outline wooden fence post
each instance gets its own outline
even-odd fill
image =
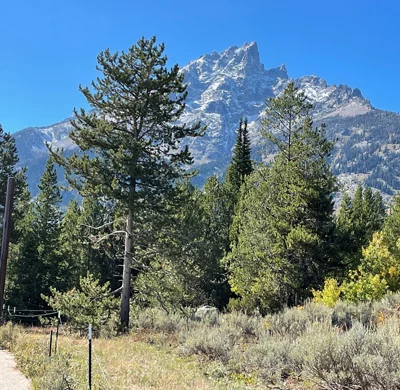
[[[3,305],[7,264],[9,245],[11,230],[11,216],[13,204],[14,191],[15,187],[15,179],[9,176],[7,184],[6,202],[4,211],[3,222],[3,227],[1,247],[0,260],[0,324],[3,318]]]

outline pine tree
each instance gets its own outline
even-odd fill
[[[114,204],[109,202],[103,202],[99,199],[88,197],[83,199],[80,214],[79,224],[81,231],[81,240],[84,252],[82,265],[85,270],[85,275],[89,272],[97,277],[103,285],[109,281],[111,289],[116,290],[119,285],[119,276],[118,271],[121,265],[119,257],[118,239],[120,240],[119,236],[112,234],[114,227],[112,223],[116,218],[117,211]]]
[[[103,284],[109,282],[112,288],[116,288],[116,282],[117,267],[113,252],[115,236],[107,236],[111,229],[107,224],[112,221],[112,211],[101,204],[100,200],[89,198],[84,198],[81,207],[77,200],[70,201],[62,220],[59,243],[61,256],[63,267],[63,275],[68,289],[79,286],[80,278],[86,277],[88,273],[92,275],[96,278]]]
[[[70,289],[79,285],[80,277],[86,276],[88,271],[85,266],[85,263],[89,260],[85,258],[84,246],[83,241],[86,238],[82,235],[81,216],[81,211],[77,200],[71,200],[68,204],[67,208],[61,222],[59,239],[60,257],[63,262],[63,271],[66,284],[66,289]]]
[[[40,294],[47,294],[51,286],[65,291],[68,283],[64,274],[66,267],[60,255],[59,239],[61,231],[61,223],[62,213],[60,208],[62,200],[57,178],[57,174],[54,165],[53,160],[49,158],[46,165],[45,170],[38,185],[40,191],[34,203],[33,212],[33,221],[34,233],[36,237],[37,261],[40,268],[40,275],[37,279],[41,280],[36,287],[40,293],[36,298],[41,298]]]
[[[177,123],[185,108],[185,101],[187,94],[183,76],[177,65],[168,71],[166,64],[168,59],[164,55],[164,44],[157,46],[155,36],[149,40],[142,38],[126,52],[112,54],[108,49],[98,55],[98,67],[103,76],[92,83],[94,93],[87,88],[80,88],[95,112],[75,111],[76,119],[73,123],[74,129],[70,135],[83,154],[66,157],[59,153],[54,153],[58,163],[65,167],[67,172],[75,175],[69,177],[69,182],[83,194],[98,196],[117,202],[126,218],[124,259],[120,317],[122,329],[127,330],[129,322],[129,310],[131,269],[132,259],[139,245],[140,226],[147,219],[166,210],[166,200],[174,195],[174,181],[184,175],[183,165],[193,163],[188,147],[181,148],[180,141],[186,137],[199,136],[204,132],[199,123],[189,127]]]
[[[60,231],[60,225],[62,214],[60,206],[62,201],[60,190],[58,185],[57,174],[55,169],[53,160],[49,158],[46,165],[45,170],[38,185],[40,192],[34,204],[35,224],[35,229],[40,240],[40,243],[43,247],[43,256],[47,256],[46,252],[51,252],[58,247],[58,242]]]
[[[371,217],[371,219],[373,222],[371,225],[371,229],[374,233],[380,230],[384,224],[387,217],[386,209],[384,203],[382,196],[380,192],[376,190],[373,195],[372,204],[370,208],[367,211]]]
[[[305,97],[291,82],[281,96],[268,102],[265,124],[269,128],[264,128],[263,135],[278,147],[279,152],[271,166],[260,166],[246,181],[245,195],[241,198],[235,220],[239,220],[238,237],[228,258],[231,285],[234,292],[240,296],[243,305],[248,308],[258,308],[264,312],[280,308],[284,304],[294,304],[307,297],[311,288],[321,284],[326,273],[333,267],[331,259],[333,230],[333,201],[332,194],[336,188],[335,179],[326,160],[333,146],[326,138],[324,126],[314,129],[311,119],[308,115],[311,108]]]
[[[343,227],[343,229],[347,229],[348,228],[347,224],[349,223],[350,218],[349,216],[351,208],[351,199],[348,193],[344,191],[342,198],[340,208],[339,210],[337,222],[339,226]]]
[[[157,305],[168,311],[184,310],[191,307],[207,304],[223,308],[227,301],[229,290],[225,274],[220,262],[224,252],[225,246],[223,241],[227,236],[227,229],[224,219],[224,205],[220,191],[224,188],[216,177],[212,176],[207,180],[204,192],[200,191],[187,181],[179,185],[180,195],[185,201],[179,209],[175,209],[175,214],[170,227],[152,246],[153,254],[147,265],[149,269],[140,273],[135,284],[137,291],[136,301],[144,306]],[[158,246],[158,250],[153,250]]]
[[[266,114],[261,131],[261,135],[275,145],[278,149],[286,158],[289,163],[292,159],[292,147],[295,142],[295,134],[299,132],[305,120],[309,115],[313,105],[309,103],[305,94],[295,87],[294,83],[290,82],[280,96],[274,98],[270,98],[267,102]]]

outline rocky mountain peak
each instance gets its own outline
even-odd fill
[[[214,51],[203,55],[183,67],[181,71],[188,86],[188,95],[185,111],[180,121],[189,124],[199,121],[208,126],[205,137],[189,140],[196,167],[201,171],[195,182],[201,186],[208,175],[215,174],[222,176],[231,157],[232,148],[235,142],[235,134],[240,118],[246,116],[249,121],[249,130],[254,142],[254,151],[257,159],[266,158],[269,162],[272,157],[268,148],[258,138],[260,123],[265,111],[265,103],[267,99],[279,95],[290,80],[285,64],[267,70],[260,61],[260,55],[256,41],[240,46],[232,46],[221,52]],[[293,81],[307,96],[314,107],[313,115],[315,123],[326,123],[329,137],[338,140],[333,159],[335,173],[347,179],[361,180],[389,194],[400,187],[400,180],[388,176],[386,167],[398,166],[400,157],[400,143],[399,139],[400,115],[374,109],[358,88],[353,89],[345,85],[330,85],[323,79],[312,74]],[[37,192],[37,183],[43,171],[47,157],[47,149],[43,143],[50,142],[53,146],[72,150],[75,146],[68,136],[71,127],[68,120],[45,128],[30,128],[15,134],[22,166],[28,166],[28,178],[33,195]],[[382,145],[388,145],[385,150]]]
[[[287,70],[285,64],[282,64],[281,66],[267,70],[267,72],[268,76],[272,79],[277,79],[288,80],[289,78]]]
[[[203,83],[211,83],[219,75],[236,78],[250,76],[256,74],[265,72],[264,66],[260,62],[260,57],[256,41],[249,43],[245,43],[242,47],[232,46],[220,53],[214,51],[210,54],[203,55],[196,60],[192,61],[181,70],[185,73],[186,80],[191,84],[195,83],[199,81]]]

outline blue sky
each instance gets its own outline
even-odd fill
[[[87,85],[98,75],[95,69],[97,55],[102,49],[125,50],[143,36],[156,35],[159,42],[164,42],[171,65],[177,63],[182,66],[191,60],[214,50],[221,51],[232,45],[241,46],[244,42],[257,41],[262,61],[267,69],[285,63],[291,77],[314,74],[326,79],[329,84],[344,84],[359,88],[375,107],[400,112],[400,76],[400,36],[399,32],[400,3],[393,0],[289,0],[285,1],[253,0],[205,0],[199,1],[177,0],[0,0],[0,122],[5,130],[13,132],[29,126],[44,126],[60,121],[71,115],[73,107],[86,107],[86,102],[78,90],[78,84]]]

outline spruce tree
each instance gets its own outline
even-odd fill
[[[4,220],[3,219],[4,210],[6,198],[6,193],[7,183],[8,177],[15,175],[15,166],[19,160],[18,158],[17,151],[14,139],[9,133],[5,132],[0,124],[0,190],[0,221]]]
[[[166,67],[167,58],[164,54],[164,44],[157,45],[154,37],[149,40],[142,38],[126,52],[112,54],[108,49],[98,55],[98,69],[103,75],[92,83],[93,91],[86,87],[80,89],[94,111],[75,111],[76,120],[72,122],[74,128],[70,136],[82,152],[66,158],[61,152],[53,152],[58,163],[65,167],[69,177],[69,182],[83,194],[103,197],[108,200],[116,201],[126,220],[120,318],[122,329],[127,330],[129,322],[129,306],[132,257],[138,257],[136,251],[140,245],[141,226],[155,214],[167,211],[166,203],[174,194],[174,181],[185,174],[184,166],[193,163],[188,147],[181,148],[181,141],[186,137],[195,137],[204,133],[199,123],[192,126],[182,125],[177,123],[184,110],[187,93],[183,75],[176,64],[171,70]]]
[[[241,118],[237,131],[236,136],[236,142],[233,150],[231,162],[227,169],[226,176],[226,182],[228,182],[232,188],[236,193],[239,191],[241,183],[242,183],[240,171],[240,165],[243,147],[243,122]]]
[[[64,273],[66,266],[60,255],[59,241],[61,230],[61,220],[62,216],[61,207],[62,198],[58,184],[57,175],[54,165],[53,160],[49,158],[46,165],[45,170],[38,185],[40,191],[34,203],[33,212],[33,218],[34,233],[36,237],[37,259],[40,269],[40,275],[37,289],[42,293],[48,293],[50,286],[55,287],[64,291],[68,284]]]
[[[233,151],[231,162],[227,170],[226,181],[233,191],[238,194],[240,187],[244,182],[247,175],[251,173],[253,169],[251,157],[251,143],[247,127],[248,122],[246,117],[243,122],[241,118],[237,132],[236,141]]]
[[[400,194],[397,194],[392,201],[389,213],[390,213],[383,226],[382,232],[384,239],[385,244],[388,246],[390,252],[400,259]]]
[[[224,201],[226,205],[225,210],[227,214],[226,219],[227,219],[229,232],[225,240],[226,244],[225,251],[226,253],[230,252],[231,242],[235,241],[237,236],[237,220],[235,225],[232,225],[235,210],[240,194],[240,189],[246,178],[253,170],[253,166],[251,158],[251,144],[247,127],[248,126],[247,117],[243,120],[241,119],[238,127],[236,141],[233,151],[231,163],[228,167],[224,187]]]
[[[242,150],[240,168],[241,177],[242,185],[245,180],[246,176],[252,173],[253,167],[251,156],[251,143],[248,130],[248,121],[245,117],[242,133]]]
[[[119,286],[119,271],[122,265],[119,257],[119,252],[118,241],[120,237],[113,234],[114,224],[111,223],[117,218],[116,214],[118,211],[113,203],[107,202],[103,202],[99,199],[88,197],[83,199],[82,205],[80,211],[80,218],[79,222],[81,238],[81,242],[83,246],[83,260],[82,265],[85,271],[85,276],[89,272],[97,277],[103,285],[109,281],[111,289],[116,290]]]
[[[2,236],[1,233],[3,225],[3,217],[6,198],[6,194],[7,182],[9,177],[15,177],[14,205],[12,218],[14,222],[14,228],[11,235],[12,242],[16,241],[18,237],[17,232],[15,228],[17,221],[21,220],[26,209],[23,205],[28,200],[29,202],[30,196],[27,186],[26,173],[26,169],[17,169],[16,166],[19,161],[17,150],[14,137],[11,134],[4,131],[0,124],[0,245]]]
[[[63,262],[64,274],[67,289],[79,286],[80,277],[85,277],[88,271],[85,266],[86,262],[90,259],[85,259],[84,246],[83,242],[85,239],[82,234],[81,217],[81,211],[77,200],[71,200],[68,204],[67,208],[61,222],[59,242],[60,256]]]
[[[337,220],[338,248],[343,265],[347,268],[355,269],[358,266],[362,256],[362,248],[367,246],[372,238],[374,233],[381,230],[385,220],[386,214],[383,202],[382,197],[378,191],[373,192],[371,188],[368,187],[364,189],[360,183],[355,192],[352,200],[347,193],[344,194]]]
[[[38,185],[40,192],[35,201],[27,206],[27,210],[22,225],[17,254],[11,265],[12,271],[12,284],[10,292],[10,300],[15,304],[31,309],[37,309],[47,307],[40,294],[49,294],[51,285],[64,291],[68,286],[68,273],[65,272],[67,268],[60,255],[59,239],[61,230],[60,226],[62,214],[60,206],[62,199],[57,181],[57,176],[52,159],[50,158]]]

